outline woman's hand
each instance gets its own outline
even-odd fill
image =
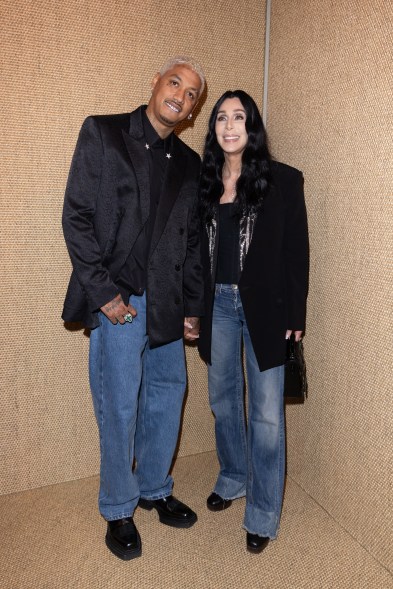
[[[184,320],[184,338],[189,341],[195,341],[199,336],[200,321],[198,317],[186,317]]]
[[[294,331],[295,337],[295,341],[300,341],[302,337],[302,331],[296,331],[296,330]],[[287,330],[286,333],[286,339],[289,339],[291,335],[293,330]]]

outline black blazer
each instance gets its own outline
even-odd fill
[[[97,315],[99,308],[119,294],[116,279],[149,215],[150,198],[148,161],[143,139],[142,106],[130,114],[88,117],[82,126],[72,162],[66,190],[63,214],[63,230],[73,267],[62,316],[65,321],[82,321],[86,327],[95,328],[99,323]],[[200,259],[199,224],[197,213],[197,187],[200,170],[200,157],[174,135],[171,158],[167,166],[165,190],[159,204],[150,250],[147,273],[147,329],[151,346],[160,345],[182,337],[184,316],[200,316],[203,312],[203,283]]]
[[[239,290],[247,323],[255,354],[261,371],[283,364],[285,359],[285,333],[287,329],[304,330],[305,322],[309,258],[307,221],[303,190],[303,176],[298,170],[277,162],[272,162],[272,185],[255,223],[252,240],[247,253],[239,284]],[[218,232],[213,257],[213,275],[210,270],[207,229],[202,227],[202,260],[205,278],[205,316],[201,321],[201,329],[199,343],[199,350],[202,357],[206,362],[211,363],[211,336],[215,278],[218,242]]]

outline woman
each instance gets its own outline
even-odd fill
[[[308,237],[302,173],[295,169],[270,159],[264,127],[256,104],[246,92],[238,90],[225,92],[213,108],[206,139],[201,180],[202,253],[206,287],[206,313],[201,323],[199,350],[208,367],[209,400],[215,417],[216,444],[220,470],[214,490],[207,500],[208,509],[216,511],[229,507],[233,499],[246,496],[244,527],[247,532],[247,549],[257,554],[277,535],[282,504],[285,468],[285,443],[283,394],[286,339],[294,330],[296,339],[300,339],[304,330],[308,276]],[[246,427],[243,392],[242,343],[245,351],[248,391],[248,422]]]

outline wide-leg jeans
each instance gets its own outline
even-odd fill
[[[215,418],[215,429],[217,453],[220,466],[220,471],[214,491],[223,498],[230,499],[246,496],[246,507],[243,525],[248,532],[265,537],[276,538],[279,526],[282,505],[285,469],[285,432],[283,398],[284,370],[282,366],[263,371],[259,370],[246,322],[238,288],[234,285],[216,284],[213,317],[211,364],[208,368],[209,399]],[[244,379],[242,359],[242,339],[245,350],[248,392],[248,417],[246,421],[244,393]]]
[[[169,473],[177,442],[186,382],[186,373],[183,340],[178,340],[156,348],[150,349],[146,332],[146,299],[145,295],[131,297],[130,302],[138,312],[132,323],[114,325],[100,312],[100,326],[90,332],[89,374],[95,413],[99,431],[101,460],[100,473],[99,511],[107,521],[132,516],[140,497],[153,500],[171,495],[173,480]]]

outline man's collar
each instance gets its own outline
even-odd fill
[[[147,142],[150,146],[152,146],[157,143],[163,142],[163,140],[158,134],[152,125],[146,113],[145,108],[142,112],[142,122],[144,131],[144,135]]]

